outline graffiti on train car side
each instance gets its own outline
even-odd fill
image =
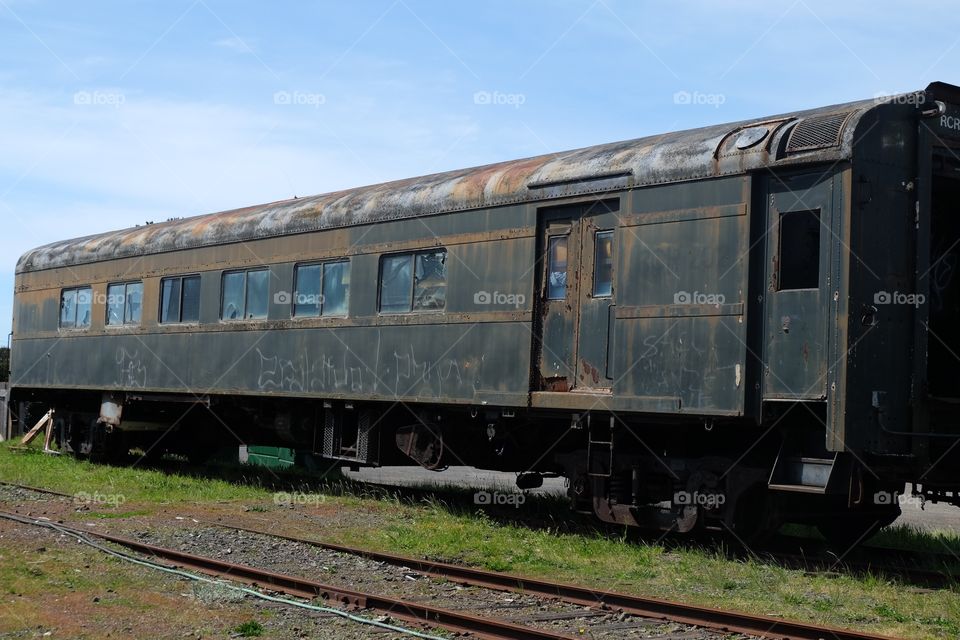
[[[259,360],[257,385],[260,391],[283,391],[297,393],[332,391],[368,392],[399,397],[410,395],[440,397],[448,393],[455,393],[463,387],[467,373],[471,391],[477,391],[475,381],[480,379],[484,355],[461,361],[452,357],[443,357],[437,360],[419,359],[414,346],[410,346],[400,352],[393,351],[383,359],[378,348],[373,363],[368,364],[346,345],[339,353],[312,355],[303,351],[292,358],[276,353],[266,353],[258,347],[256,351]]]
[[[125,347],[119,347],[116,352],[115,361],[118,367],[118,376],[115,382],[117,386],[122,387],[142,389],[147,386],[148,369],[141,358],[139,350],[131,354]]]

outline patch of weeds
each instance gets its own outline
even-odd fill
[[[232,630],[237,637],[242,637],[246,638],[253,637],[259,637],[263,635],[264,629],[262,625],[255,621],[248,621],[239,625]]]
[[[875,612],[884,619],[891,620],[901,623],[906,623],[909,619],[908,617],[900,613],[888,605],[883,603],[877,605],[874,609]]]

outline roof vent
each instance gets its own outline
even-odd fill
[[[802,120],[794,127],[790,134],[786,149],[787,153],[793,153],[835,146],[839,144],[841,134],[845,123],[851,112],[843,112],[841,113],[809,117]]]

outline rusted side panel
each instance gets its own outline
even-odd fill
[[[213,334],[129,335],[78,337],[63,340],[41,339],[19,341],[17,348],[21,364],[34,363],[33,367],[23,371],[17,385],[36,388],[125,390],[190,394],[202,392],[216,394],[273,395],[289,397],[360,398],[372,400],[433,401],[479,404],[495,396],[501,401],[516,393],[511,404],[526,405],[530,334],[524,323],[488,323],[466,325],[437,325],[424,332],[422,327],[364,327],[330,330],[236,331]]]
[[[745,368],[747,355],[745,308],[749,259],[749,226],[750,178],[738,177],[640,190],[632,193],[632,212],[619,232],[618,293],[614,343],[614,394],[620,399],[633,398],[638,411],[645,406],[669,404],[673,411],[737,414],[744,413]]]

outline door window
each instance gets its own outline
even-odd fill
[[[604,231],[595,233],[594,277],[593,284],[593,297],[611,297],[613,287],[613,231]]]
[[[549,238],[548,251],[548,269],[547,300],[561,300],[566,299],[568,251],[568,236],[554,236]]]
[[[820,210],[805,210],[784,212],[780,213],[779,236],[779,267],[778,290],[815,289],[819,287],[820,243]]]

